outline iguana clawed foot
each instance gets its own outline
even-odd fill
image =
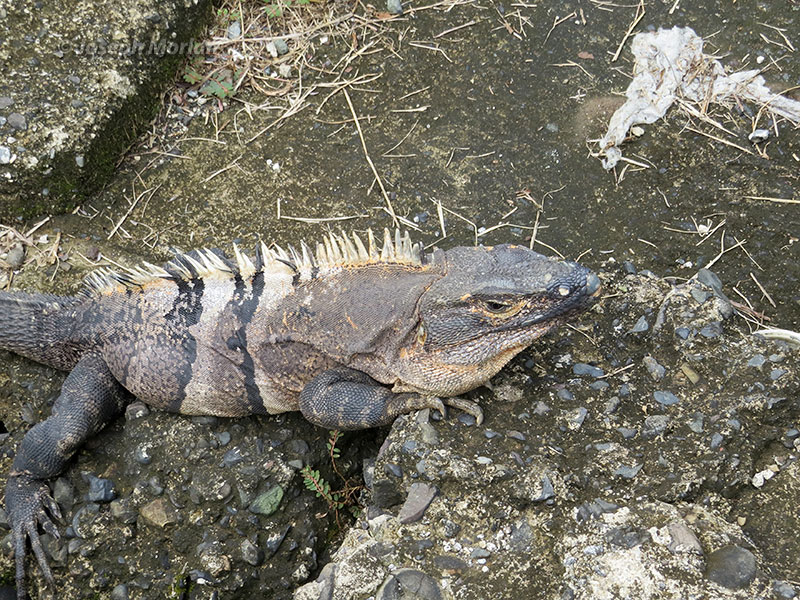
[[[38,530],[39,525],[46,532],[55,538],[60,538],[59,532],[48,513],[57,519],[61,519],[61,513],[57,503],[53,499],[46,484],[28,475],[22,474],[11,477],[6,488],[6,506],[11,527],[15,554],[17,598],[21,600],[26,599],[25,572],[24,560],[25,556],[26,538],[30,540],[32,548],[44,577],[50,586],[54,586],[55,582],[41,543]]]
[[[416,410],[429,408],[438,411],[445,417],[447,412],[446,405],[452,406],[474,416],[479,426],[483,421],[483,414],[477,403],[461,398],[440,398],[412,393],[395,393],[363,372],[343,367],[337,367],[324,372],[313,379],[301,392],[299,407],[306,419],[318,425],[335,429],[357,429],[390,424],[397,416]]]

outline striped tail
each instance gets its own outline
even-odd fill
[[[64,370],[70,370],[80,357],[80,351],[73,338],[74,326],[74,311],[70,310],[78,302],[76,298],[18,292],[0,292],[0,349],[8,350],[49,366]]]

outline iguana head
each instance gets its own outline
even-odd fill
[[[418,305],[418,323],[414,333],[399,350],[395,369],[399,376],[396,390],[412,390],[439,396],[452,396],[477,387],[497,373],[511,358],[538,338],[573,315],[588,308],[600,290],[600,281],[595,274],[574,262],[553,260],[523,247],[508,245],[491,247],[458,247],[446,251],[436,250],[431,259],[444,273],[422,293]]]

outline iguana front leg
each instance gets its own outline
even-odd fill
[[[477,404],[463,399],[449,398],[443,399],[411,393],[395,393],[363,372],[345,367],[337,367],[326,371],[316,377],[304,387],[300,395],[299,407],[306,420],[323,427],[340,430],[369,428],[390,424],[397,416],[416,410],[430,408],[446,414],[445,404],[453,405],[474,415],[479,422],[483,421],[482,413]]]
[[[53,407],[51,416],[28,431],[19,447],[5,491],[5,504],[11,526],[15,552],[17,596],[19,600],[26,599],[24,563],[26,538],[30,539],[32,549],[47,582],[52,586],[54,581],[39,538],[38,527],[57,538],[59,533],[48,514],[60,519],[60,511],[44,481],[63,472],[68,460],[86,439],[97,432],[124,408],[127,396],[121,385],[114,379],[102,358],[93,354],[83,357],[69,374]]]

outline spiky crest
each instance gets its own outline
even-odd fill
[[[395,264],[422,267],[424,263],[424,252],[421,244],[413,244],[407,232],[403,236],[398,229],[393,235],[385,228],[383,244],[379,247],[371,230],[367,231],[366,245],[356,233],[347,234],[343,232],[339,235],[332,233],[316,244],[316,253],[302,241],[299,251],[290,245],[287,251],[275,244],[272,248],[261,242],[257,249],[254,261],[233,244],[233,260],[227,258],[219,250],[203,249],[177,255],[162,268],[146,261],[140,266],[117,271],[104,267],[95,270],[86,277],[82,296],[93,297],[113,292],[120,287],[134,289],[157,280],[190,281],[196,279],[232,278],[238,276],[246,279],[260,272],[298,274],[302,282],[335,270],[372,264]]]

